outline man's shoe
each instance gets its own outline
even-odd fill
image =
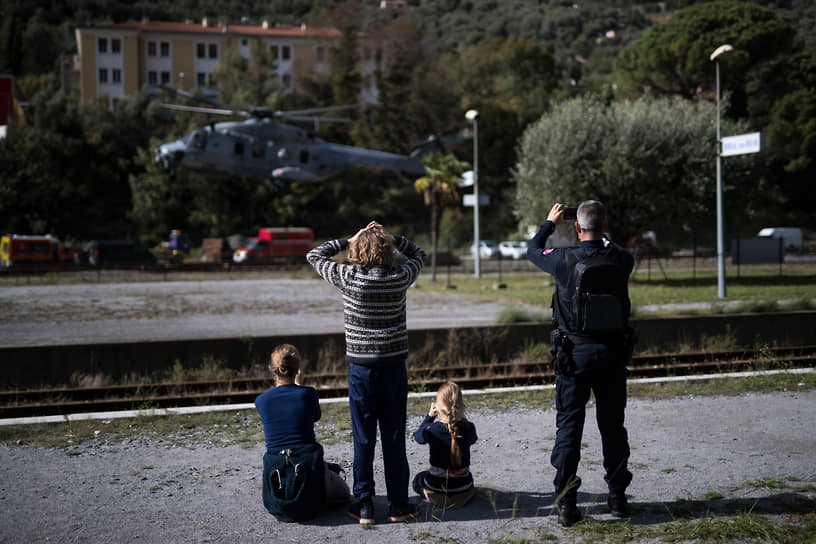
[[[556,507],[558,511],[559,523],[565,527],[569,527],[577,523],[583,519],[582,515],[576,504],[575,500],[565,499],[558,502]]]
[[[612,514],[614,517],[623,518],[629,517],[630,512],[628,503],[624,489],[617,489],[610,487],[607,502]]]
[[[359,501],[354,502],[348,510],[348,514],[352,517],[358,520],[361,525],[373,525],[375,520],[374,517],[374,507],[371,498],[366,497]]]
[[[412,503],[398,503],[389,505],[389,522],[402,522],[417,517],[419,514],[419,510],[418,506]]]

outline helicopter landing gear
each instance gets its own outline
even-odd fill
[[[291,181],[283,179],[273,179],[271,185],[271,189],[273,193],[278,194],[284,194],[289,192],[291,188]]]

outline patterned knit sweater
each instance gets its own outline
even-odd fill
[[[368,366],[383,366],[404,361],[408,351],[406,319],[406,291],[416,279],[423,265],[426,254],[422,249],[403,236],[394,235],[396,249],[408,260],[402,264],[366,268],[353,264],[338,263],[331,258],[348,247],[348,240],[342,239],[329,241],[311,250],[307,255],[307,259],[320,276],[342,291],[344,309],[344,321],[347,359],[353,363]]]

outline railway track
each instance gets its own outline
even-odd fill
[[[256,396],[269,388],[272,383],[270,378],[237,378],[227,380],[125,385],[98,387],[41,389],[33,390],[0,391],[0,418],[22,417],[147,408],[160,408],[253,402]],[[796,368],[812,368],[816,363],[816,345],[767,349],[649,355],[636,355],[628,369],[630,378],[662,377],[711,374],[726,372]],[[445,381],[454,380],[469,389],[554,383],[555,378],[548,361],[491,363],[455,366],[408,368],[409,384],[414,389],[434,390]],[[308,374],[306,384],[316,388],[322,398],[347,396],[346,372]]]

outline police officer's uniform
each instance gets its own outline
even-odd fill
[[[627,467],[629,455],[628,437],[624,424],[624,413],[626,402],[626,355],[623,337],[602,339],[587,337],[567,329],[561,318],[558,327],[567,337],[573,368],[571,372],[559,374],[556,379],[557,434],[550,461],[556,470],[554,483],[557,496],[566,489],[565,496],[574,503],[580,480],[575,478],[580,458],[580,448],[585,417],[585,408],[592,390],[595,394],[597,422],[602,440],[605,479],[612,491],[622,493],[633,478]],[[554,306],[560,304],[561,308],[569,308],[571,293],[566,290],[571,267],[576,264],[575,248],[545,249],[545,243],[555,229],[554,223],[547,220],[528,246],[528,259],[555,278],[560,300],[554,300]],[[581,241],[580,248],[588,255],[608,248],[613,259],[620,264],[627,277],[631,274],[634,262],[632,255],[623,248],[606,240]],[[629,304],[628,296],[626,301],[627,317]]]

